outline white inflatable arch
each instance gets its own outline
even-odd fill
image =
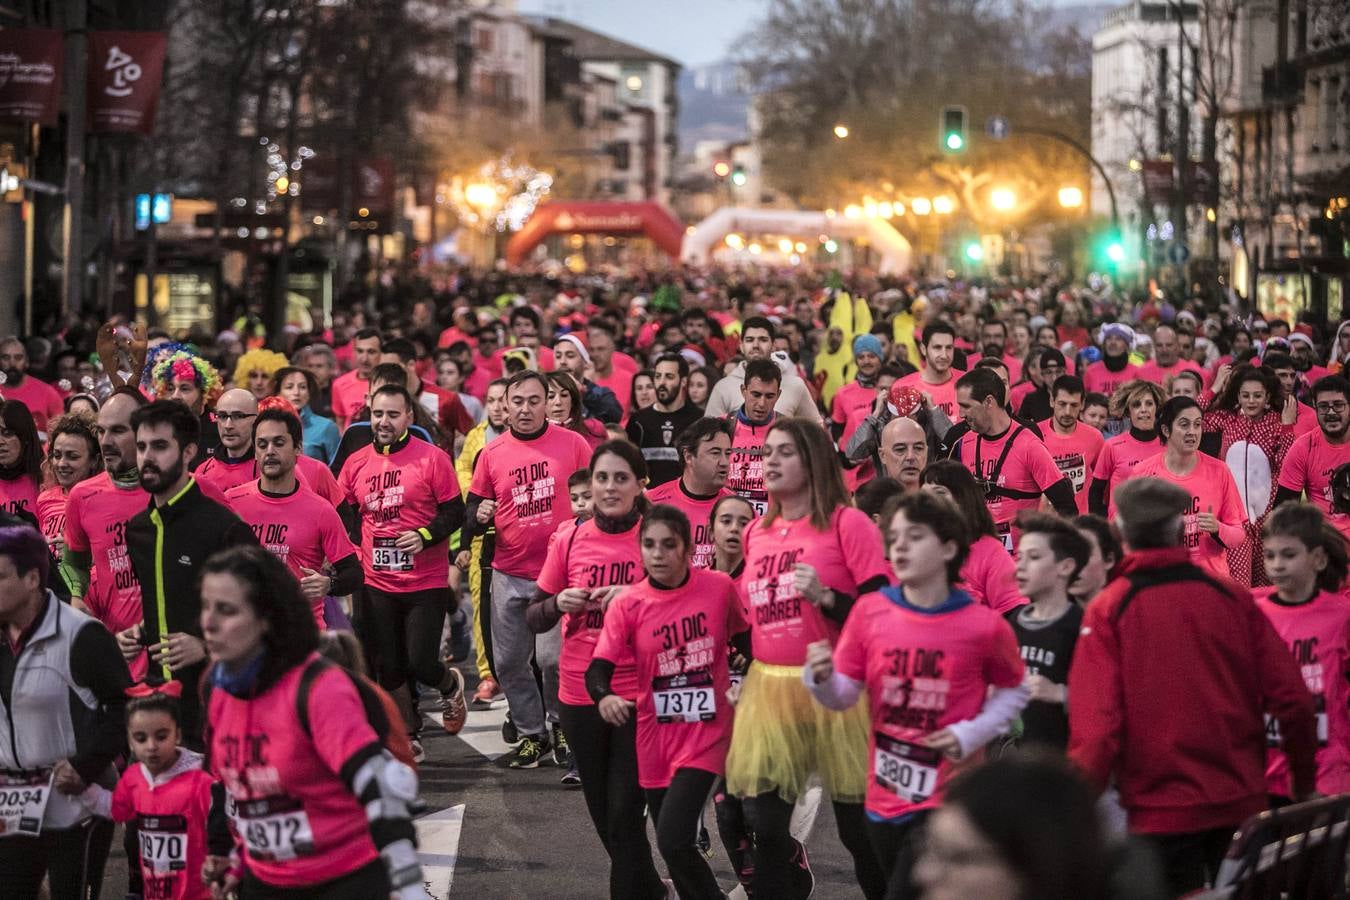
[[[713,250],[727,235],[738,232],[769,233],[815,237],[822,234],[835,238],[865,237],[880,256],[880,269],[883,274],[906,275],[911,268],[912,250],[909,241],[885,220],[874,217],[849,218],[842,215],[828,216],[822,211],[802,211],[724,207],[711,214],[683,237],[681,260],[698,266],[710,262]]]

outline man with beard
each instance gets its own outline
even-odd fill
[[[1296,398],[1309,396],[1303,389],[1303,382],[1295,366],[1294,360],[1285,352],[1274,350],[1267,350],[1260,363],[1272,370],[1279,380],[1286,398]],[[1318,430],[1318,418],[1312,406],[1302,400],[1296,399],[1297,407],[1297,419],[1293,427],[1296,435],[1300,436]]]
[[[1311,384],[1330,374],[1329,370],[1317,364],[1316,359],[1316,349],[1313,339],[1303,332],[1296,331],[1288,335],[1290,351],[1296,370],[1303,376],[1305,383]]]
[[[623,408],[612,389],[596,384],[585,375],[591,363],[591,357],[583,341],[577,334],[564,334],[555,341],[553,351],[557,370],[568,373],[578,384],[586,414],[606,424],[617,424],[623,418]]]
[[[53,387],[27,374],[28,360],[24,344],[16,337],[9,337],[0,341],[0,374],[5,377],[0,389],[5,399],[17,401],[29,408],[40,437],[45,440],[48,420],[62,414],[64,408],[61,396]]]
[[[1087,513],[1090,476],[1105,441],[1100,431],[1080,421],[1079,416],[1084,402],[1085,392],[1081,379],[1068,375],[1059,377],[1054,383],[1052,411],[1047,420],[1039,423],[1045,444],[1060,471],[1072,482],[1079,513]]]
[[[224,505],[206,496],[186,466],[197,450],[200,422],[187,406],[174,401],[154,401],[131,414],[141,486],[151,497],[150,504],[127,523],[125,540],[132,567],[141,586],[142,623],[116,635],[125,656],[132,657],[147,648],[150,658],[146,681],[153,685],[173,680],[196,686],[208,660],[199,620],[198,574],[209,556],[221,548],[258,543],[250,527]],[[183,743],[192,748],[201,748],[203,719],[197,690],[184,690],[181,701]]]
[[[713,568],[714,542],[710,518],[713,508],[721,497],[732,494],[725,486],[729,470],[733,427],[724,419],[699,418],[681,433],[676,444],[683,468],[679,477],[647,492],[647,499],[653,504],[668,504],[684,512],[691,524],[693,553],[690,563],[691,568]]]
[[[934,406],[941,410],[952,423],[960,423],[960,411],[955,399],[955,383],[956,375],[953,371],[956,333],[952,325],[941,320],[925,325],[919,340],[924,366],[919,372],[902,378],[899,383],[916,389],[929,395]]]
[[[1287,452],[1279,472],[1276,504],[1298,499],[1306,492],[1307,499],[1328,516],[1332,513],[1332,477],[1339,466],[1350,462],[1350,382],[1339,376],[1328,376],[1317,381],[1311,388],[1319,429],[1299,436]]]
[[[368,393],[368,382],[371,372],[379,362],[382,344],[381,331],[373,328],[363,328],[354,335],[352,345],[356,368],[334,379],[331,386],[331,400],[333,412],[339,427],[345,429],[360,408]]]
[[[980,335],[980,345],[983,357],[1001,359],[1008,370],[1011,384],[1021,381],[1022,360],[1007,353],[1008,333],[1006,324],[1000,319],[991,319],[981,324]]]
[[[656,401],[652,406],[633,413],[626,428],[629,439],[641,450],[648,467],[650,487],[661,485],[680,477],[682,467],[677,448],[679,435],[689,426],[703,417],[703,411],[687,402],[686,390],[689,374],[689,364],[684,357],[676,353],[667,353],[657,359],[654,369]]]
[[[875,334],[855,336],[852,345],[856,372],[854,380],[842,386],[835,394],[831,403],[830,432],[842,451],[877,403],[879,394],[877,383],[885,353],[881,342]],[[844,475],[846,487],[851,491],[855,491],[860,483],[869,480],[875,473],[871,463],[865,460],[857,466],[845,456],[843,460],[845,467]]]
[[[1134,342],[1134,331],[1127,325],[1119,323],[1108,323],[1102,327],[1100,334],[1103,357],[1101,361],[1089,365],[1082,375],[1086,390],[1111,396],[1118,387],[1138,377],[1138,367],[1129,361],[1129,354]]]
[[[742,390],[746,377],[746,368],[749,363],[758,360],[770,361],[776,334],[774,326],[768,318],[754,316],[744,320],[739,349],[746,359],[730,373],[718,381],[708,399],[705,415],[712,417],[724,417],[738,410],[743,403]],[[805,382],[794,373],[781,374],[781,389],[778,393],[776,412],[786,416],[799,416],[819,422],[820,416]]]

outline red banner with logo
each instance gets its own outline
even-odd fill
[[[33,122],[50,127],[57,123],[61,94],[61,75],[63,64],[63,37],[60,31],[53,29],[16,29],[0,30],[0,123]]]
[[[137,31],[95,31],[88,34],[88,127],[91,132],[130,132],[148,135],[152,132],[166,53],[166,38],[163,32]]]

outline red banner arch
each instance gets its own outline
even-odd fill
[[[521,230],[512,236],[506,245],[505,254],[508,265],[518,265],[537,246],[551,234],[585,233],[615,235],[644,235],[672,258],[679,260],[684,230],[681,224],[659,204],[652,202],[547,202],[537,208]]]

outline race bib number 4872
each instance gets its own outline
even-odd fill
[[[300,801],[290,797],[277,796],[255,800],[240,801],[237,805],[238,827],[250,857],[267,861],[285,861],[312,854],[314,850],[314,839],[309,820]]]

